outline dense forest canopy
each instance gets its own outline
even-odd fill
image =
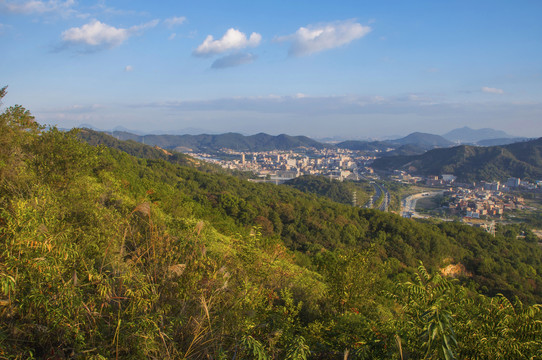
[[[473,358],[484,359],[539,358],[542,344],[541,302],[542,296],[542,251],[527,227],[509,226],[499,228],[495,237],[480,230],[455,223],[438,224],[420,223],[382,212],[358,208],[289,187],[254,183],[217,171],[183,155],[173,154],[162,158],[148,148],[134,156],[123,152],[132,144],[112,141],[109,146],[84,143],[75,131],[65,132],[41,127],[23,106],[5,108],[0,118],[0,356],[10,359],[46,358],[275,359],[308,359]],[[461,268],[455,279],[440,274],[449,264]]]

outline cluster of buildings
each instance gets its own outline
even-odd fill
[[[392,179],[405,183],[414,184],[424,184],[429,186],[433,186],[437,187],[442,186],[448,186],[455,182],[456,178],[455,175],[445,174],[438,176],[429,176],[425,177],[419,176],[413,176],[402,170],[395,170],[391,176]]]
[[[282,182],[303,175],[321,175],[340,180],[348,179],[359,180],[361,174],[372,173],[372,169],[366,166],[376,157],[363,155],[354,151],[343,149],[301,149],[297,151],[277,151],[279,150],[260,152],[238,152],[231,150],[224,150],[233,160],[206,159],[203,154],[196,154],[201,158],[220,164],[222,167],[234,170],[251,171],[258,175],[264,181]]]
[[[542,189],[542,180],[532,183],[516,178],[510,178],[505,182],[486,182],[462,184],[456,182],[456,176],[445,174],[438,176],[416,177],[409,175],[408,172],[396,170],[392,176],[395,180],[407,183],[416,183],[434,187],[446,188],[445,196],[449,198],[448,210],[453,215],[464,216],[469,218],[494,217],[502,217],[505,212],[510,210],[523,209],[525,205],[524,199],[520,196],[517,196],[515,190],[538,190]]]
[[[449,191],[445,193],[450,199],[448,207],[451,213],[472,218],[478,218],[487,216],[500,217],[504,214],[505,210],[510,210],[521,209],[526,205],[522,197],[494,190],[484,190],[482,186],[473,189],[457,188]]]
[[[494,182],[488,182],[482,181],[481,186],[486,190],[500,191],[521,190],[533,190],[542,188],[542,180],[539,180],[533,183],[527,181],[523,181],[519,178],[509,178],[506,182],[502,183],[498,181]]]
[[[498,181],[492,182],[481,181],[480,183],[457,183],[457,177],[451,174],[433,175],[425,177],[419,176],[412,176],[405,171],[401,170],[395,170],[390,178],[404,183],[417,184],[424,184],[428,186],[437,187],[457,186],[469,188],[482,188],[483,190],[500,191],[527,190],[531,190],[542,189],[542,180],[539,180],[533,183],[517,178],[510,178],[505,182],[502,183]]]

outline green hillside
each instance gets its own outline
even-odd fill
[[[149,149],[139,158],[104,145],[94,146],[82,142],[75,132],[44,131],[24,108],[17,106],[6,109],[0,116],[0,357],[8,359],[306,359],[475,358],[484,359],[539,358],[542,344],[542,315],[539,303],[542,298],[542,251],[528,229],[515,226],[499,228],[497,236],[457,224],[423,224],[389,214],[345,205],[288,187],[252,183],[229,175],[199,170],[195,161],[180,156],[178,163],[166,161]],[[463,264],[456,281],[439,275],[439,270],[450,264]],[[521,230],[526,237],[516,237]]]
[[[537,180],[542,179],[542,138],[536,140],[521,142],[503,146],[482,147],[462,146],[444,149],[437,149],[429,151],[421,155],[389,157],[377,159],[373,164],[373,168],[382,170],[405,169],[417,174],[426,175],[452,174],[458,177],[458,181],[505,180],[510,177],[516,177],[528,180]]]

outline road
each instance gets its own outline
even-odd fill
[[[389,192],[387,190],[382,184],[376,184],[380,187],[381,191],[384,195],[382,202],[379,207],[379,210],[383,211],[387,211],[389,206],[390,198]]]
[[[427,218],[431,216],[424,216],[419,214],[415,211],[416,207],[417,200],[423,197],[431,197],[439,195],[443,195],[444,191],[436,191],[432,192],[427,192],[411,195],[403,199],[401,203],[401,216],[411,218]]]
[[[379,199],[383,196],[383,200],[377,208],[382,211],[387,211],[389,206],[390,198],[389,192],[387,190],[384,186],[373,181],[370,184],[374,187],[375,193],[363,207],[370,208],[374,208],[374,204],[377,203]]]

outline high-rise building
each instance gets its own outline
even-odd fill
[[[511,188],[514,188],[519,187],[521,183],[521,179],[519,178],[509,178],[506,183],[506,187],[507,186]]]

